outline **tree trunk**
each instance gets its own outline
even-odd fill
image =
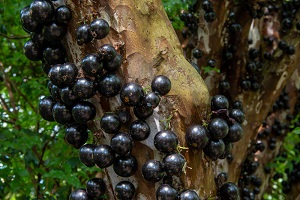
[[[252,19],[243,13],[247,12],[241,8],[236,8],[238,14],[244,17],[237,20],[243,27],[240,38],[236,42],[239,50],[234,61],[226,63],[228,67],[220,66],[222,74],[218,75],[211,73],[204,81],[197,72],[184,57],[178,38],[165,12],[160,0],[89,0],[75,1],[67,0],[66,4],[73,10],[73,18],[69,25],[69,29],[65,43],[69,50],[69,57],[79,68],[81,59],[89,53],[96,53],[100,46],[108,43],[113,45],[123,57],[122,66],[118,73],[123,80],[123,84],[132,81],[138,82],[145,88],[149,88],[152,80],[156,75],[166,75],[172,81],[172,88],[169,94],[163,97],[159,107],[155,109],[154,114],[146,120],[151,128],[151,135],[146,141],[136,142],[132,154],[138,159],[138,169],[134,176],[126,179],[117,176],[113,171],[112,167],[105,169],[103,173],[109,189],[109,199],[115,199],[113,189],[120,180],[131,180],[137,188],[136,199],[155,199],[155,191],[158,185],[144,180],[141,173],[141,167],[149,159],[162,160],[162,155],[157,152],[153,143],[153,137],[158,131],[166,129],[166,120],[172,116],[169,128],[177,134],[180,140],[180,146],[186,146],[184,137],[186,128],[193,124],[201,124],[209,118],[210,110],[209,91],[213,94],[217,94],[217,86],[220,79],[227,74],[232,87],[229,94],[231,100],[241,100],[245,106],[244,110],[247,118],[243,126],[244,130],[244,136],[242,140],[235,144],[233,151],[234,159],[231,164],[225,160],[211,161],[202,151],[188,150],[181,150],[187,161],[186,174],[182,175],[177,185],[179,189],[187,188],[196,190],[201,198],[216,197],[216,189],[214,178],[218,173],[224,171],[228,172],[230,181],[237,182],[241,169],[241,165],[247,154],[247,149],[251,140],[255,139],[258,128],[294,70],[298,65],[300,57],[299,51],[293,56],[279,56],[277,62],[267,62],[262,72],[261,89],[256,92],[243,92],[238,85],[245,70],[240,67],[245,64],[248,46],[247,41]],[[212,57],[222,61],[222,52],[226,35],[227,22],[228,10],[233,9],[235,5],[230,1],[213,1],[214,9],[217,14],[218,20],[208,25],[200,18],[200,27],[198,33],[198,44],[207,54],[207,58]],[[97,18],[103,18],[110,23],[110,35],[104,39],[92,42],[79,47],[76,42],[76,27],[83,22],[88,23]],[[119,97],[106,99],[97,94],[91,101],[97,106],[98,119],[105,112],[113,111],[122,108]],[[98,143],[109,143],[111,136],[105,134],[100,128],[98,121],[88,124]],[[290,41],[298,50],[298,42],[294,41],[294,37],[291,32]],[[198,65],[205,66],[202,59]],[[279,64],[282,68],[273,68]],[[122,127],[125,132],[127,127]],[[257,29],[262,28],[257,25]]]

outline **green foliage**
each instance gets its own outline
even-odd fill
[[[41,69],[41,62],[31,62],[24,56],[22,51],[24,42],[29,39],[29,35],[21,27],[19,17],[20,10],[31,2],[30,0],[22,1],[13,0],[7,1],[0,0],[0,90],[1,94],[0,103],[0,199],[67,199],[73,188],[84,187],[86,181],[96,173],[100,169],[86,167],[79,161],[78,154],[78,150],[73,148],[64,141],[64,127],[60,126],[55,123],[50,123],[42,119],[38,112],[38,106],[39,98],[44,95],[50,95],[46,87],[47,81],[46,76]]]
[[[206,74],[212,71],[214,71],[218,73],[220,73],[220,69],[213,67],[209,66],[205,66],[201,68],[204,70],[204,74]]]
[[[197,1],[198,0],[162,0],[163,5],[168,16],[173,25],[174,29],[180,30],[184,27],[184,23],[180,20],[180,17],[179,17],[182,10],[188,10],[188,8],[190,5],[194,5]]]
[[[293,169],[293,162],[298,163],[300,163],[300,153],[299,149],[295,148],[295,146],[300,144],[300,127],[297,127],[293,124],[296,122],[300,119],[300,114],[298,114],[291,124],[292,124],[290,128],[293,129],[287,135],[284,139],[282,146],[282,152],[286,152],[288,157],[284,157],[280,155],[275,158],[273,162],[268,164],[268,166],[278,173],[282,173],[284,177],[277,180],[272,180],[270,184],[271,188],[271,193],[268,193],[264,194],[264,199],[269,200],[275,200],[286,199],[285,195],[282,191],[282,181],[287,180],[288,178],[286,171],[291,172]]]

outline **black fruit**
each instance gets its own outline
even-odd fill
[[[228,109],[229,105],[228,99],[225,96],[221,95],[216,95],[212,98],[211,103],[211,110],[214,111],[221,109]]]
[[[240,196],[238,187],[233,183],[229,182],[226,183],[220,188],[219,192],[221,199],[222,200],[240,200]]]
[[[48,121],[54,121],[52,110],[53,107],[55,103],[52,97],[44,97],[44,98],[40,100],[39,105],[39,112],[42,118]]]
[[[66,24],[71,20],[72,16],[72,11],[67,6],[61,5],[63,6],[58,7],[55,12],[55,20],[57,24],[64,25]]]
[[[66,128],[65,140],[75,148],[78,149],[84,144],[85,144],[88,138],[88,136],[87,127],[84,125],[74,125]]]
[[[157,93],[162,96],[168,94],[171,89],[171,82],[169,78],[163,75],[159,75],[157,76],[153,79],[151,83],[151,87],[152,91]]]
[[[85,124],[90,120],[91,120],[95,117],[96,113],[96,109],[94,105],[90,102],[86,101],[82,101],[75,104],[72,109],[72,115],[74,119],[77,123]]]
[[[78,188],[80,189],[76,189],[70,194],[69,199],[70,200],[88,200],[90,199],[85,189]]]
[[[191,147],[195,149],[203,149],[209,142],[208,134],[206,129],[200,125],[196,124],[195,125],[191,125],[186,131],[186,133],[185,138],[187,143],[189,147]]]
[[[59,26],[61,25],[56,24],[56,22],[51,22],[53,23],[46,24],[48,25],[44,27],[43,31],[43,35],[46,40],[50,42],[57,42],[63,39],[66,34],[67,30],[67,27],[65,25]]]
[[[177,175],[179,176],[184,169],[183,168],[186,162],[185,157],[178,153],[172,153],[174,154],[170,154],[164,157],[162,162],[164,170],[168,175]]]
[[[43,50],[37,46],[31,41],[33,40],[29,40],[24,44],[23,51],[25,55],[29,60],[36,61],[41,60],[43,57]]]
[[[236,123],[232,124],[229,128],[229,130],[227,135],[224,139],[224,142],[228,143],[229,142],[236,142],[240,140],[242,138],[243,134],[243,130],[239,123]]]
[[[70,85],[74,83],[78,74],[78,70],[76,66],[72,63],[65,63],[63,64],[57,64],[52,67],[49,72],[48,76],[50,80],[52,83],[60,88],[62,88]]]
[[[206,0],[202,2],[202,9],[207,12],[209,12],[213,10],[212,2],[208,0]]]
[[[112,149],[111,146],[103,144],[95,147],[93,152],[93,156],[95,164],[100,168],[105,168],[111,166],[113,163],[115,158],[115,154]]]
[[[220,118],[215,118],[209,123],[208,127],[209,133],[211,137],[215,140],[218,140],[224,138],[228,133],[229,129],[228,125],[226,121]]]
[[[120,132],[116,134],[111,138],[111,146],[113,150],[116,154],[122,155],[126,155],[131,152],[134,143],[132,138],[129,134],[122,132]]]
[[[97,39],[102,39],[106,37],[109,33],[110,28],[108,22],[106,20],[102,19],[97,19],[93,21],[92,21],[90,25],[90,31],[92,36]]]
[[[82,146],[79,151],[79,157],[81,162],[88,167],[93,167],[95,165],[93,155],[93,151],[96,146],[97,145],[91,144],[86,144]]]
[[[159,161],[155,160],[149,160],[143,165],[142,170],[142,174],[145,180],[154,182],[158,182],[159,181],[163,178],[164,174],[163,166]]]
[[[121,127],[121,123],[119,117],[115,114],[111,113],[107,113],[103,115],[100,122],[100,126],[103,130],[105,132],[109,134],[113,134],[117,133],[120,129]]]
[[[160,131],[155,135],[154,140],[154,144],[157,150],[163,153],[171,153],[175,151],[177,147],[178,143],[178,139],[176,134],[173,131],[167,130],[163,131]]]
[[[199,59],[203,56],[203,52],[199,49],[194,49],[192,53],[194,57],[194,58]]]
[[[86,190],[89,196],[96,198],[100,198],[104,194],[106,190],[106,186],[104,180],[100,178],[93,178],[89,180],[86,185]]]
[[[206,12],[204,15],[204,17],[205,21],[209,23],[214,21],[216,18],[216,13],[214,12]]]
[[[122,181],[118,183],[115,187],[115,194],[117,198],[117,199],[122,200],[132,200],[134,196],[135,192],[135,190],[136,190],[134,186],[131,182],[127,181]]]
[[[145,119],[149,117],[153,114],[153,107],[151,105],[147,104],[142,104],[144,105],[140,105],[134,106],[134,114],[137,118],[141,119]]]
[[[61,46],[57,46],[53,47],[49,47],[44,50],[43,54],[43,58],[48,64],[53,65],[57,64],[61,64],[65,62],[66,54],[66,53],[65,49]]]
[[[42,25],[37,22],[37,21],[32,18],[30,10],[28,5],[28,7],[23,8],[21,11],[20,17],[21,21],[22,28],[27,32],[35,32],[37,33],[41,31],[42,29]]]
[[[134,82],[130,82],[123,86],[120,92],[120,97],[123,103],[128,106],[134,106],[140,104],[142,101],[144,96],[144,92],[142,87],[138,84]]]
[[[49,46],[49,42],[45,39],[42,33],[37,33],[31,32],[30,35],[30,37],[35,46],[36,46],[43,50],[45,48],[47,47],[45,46]]]
[[[81,63],[82,71],[83,69],[84,73],[90,76],[92,76],[94,77],[98,75],[101,75],[103,70],[103,64],[98,55],[99,54],[89,54],[84,58],[83,59]]]
[[[177,200],[178,198],[178,193],[176,189],[171,186],[167,184],[162,184],[156,191],[156,199],[163,200]]]
[[[83,99],[87,99],[91,98],[94,95],[95,91],[94,85],[93,81],[87,78],[79,78],[75,83],[72,88],[74,95],[78,98]]]
[[[133,175],[137,170],[138,165],[137,161],[135,157],[131,155],[127,156],[118,156],[115,160],[114,165],[113,163],[113,168],[116,174],[122,177],[129,177]]]
[[[60,97],[64,104],[69,106],[73,105],[77,100],[78,102],[78,99],[74,94],[71,88],[69,87],[65,87],[61,89],[60,92]]]
[[[55,121],[61,124],[68,124],[74,122],[74,120],[72,116],[71,111],[66,105],[61,102],[57,102],[53,107],[52,111],[53,113],[53,117]]]
[[[54,101],[58,101],[62,100],[60,98],[60,90],[56,85],[52,84],[52,83],[50,80],[48,85],[49,91],[51,95],[54,100]]]
[[[103,67],[106,71],[110,72],[114,72],[118,70],[121,66],[122,62],[122,58],[120,54],[119,56],[118,52],[115,57],[114,58],[114,59],[107,61],[108,60],[104,60],[104,64]]]
[[[141,120],[137,120],[135,121],[134,121],[130,124],[129,133],[132,137],[135,140],[140,141],[144,140],[148,138],[150,134],[150,128],[146,121]]]
[[[99,52],[100,56],[101,57],[106,61],[111,61],[116,57],[117,53],[114,47],[109,44],[106,44],[104,45],[99,48]]]
[[[229,90],[230,89],[230,85],[228,81],[224,80],[222,81],[220,81],[219,86],[219,88],[221,92],[225,92]]]
[[[97,89],[100,94],[106,97],[113,97],[117,95],[120,91],[122,84],[120,78],[115,74],[105,73],[107,74],[102,75],[99,80],[97,85]]]
[[[198,195],[194,190],[188,189],[189,190],[185,190],[180,193],[179,198],[181,200],[200,200],[199,196]]]
[[[223,140],[219,139],[221,140],[215,141],[210,141],[208,145],[203,149],[204,153],[208,156],[213,160],[216,160],[224,153],[225,149],[225,145],[223,141]]]
[[[76,32],[77,44],[81,46],[82,45],[85,43],[87,43],[93,40],[92,36],[90,32],[90,26],[87,24],[83,24],[85,25],[81,25],[77,28]]]
[[[30,7],[30,11],[33,19],[37,21],[39,23],[44,23],[50,21],[52,18],[54,13],[54,9],[53,5],[49,2],[44,0],[35,0],[31,3]]]
[[[121,123],[125,124],[130,122],[132,117],[131,118],[130,112],[129,112],[125,110],[124,111],[120,111],[118,112],[118,116],[120,119]]]
[[[147,93],[144,99],[144,104],[149,105],[153,108],[157,107],[159,104],[160,100],[160,96],[154,92],[150,92],[148,93]]]

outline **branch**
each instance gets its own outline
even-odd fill
[[[7,39],[21,39],[28,38],[31,36],[29,35],[11,35],[9,36],[2,33],[0,33],[0,37],[1,36]]]

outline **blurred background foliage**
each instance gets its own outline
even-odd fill
[[[24,43],[29,39],[29,35],[21,28],[19,16],[20,10],[32,2],[29,0],[20,1],[16,0],[0,0],[0,89],[1,93],[0,98],[0,199],[65,199],[71,192],[73,188],[85,187],[85,183],[89,178],[91,173],[95,174],[100,169],[94,168],[86,168],[79,160],[78,155],[78,151],[64,141],[64,128],[54,123],[48,122],[42,119],[38,113],[38,102],[41,97],[50,95],[47,89],[47,78],[41,67],[41,62],[32,62],[27,59],[22,51]]]

